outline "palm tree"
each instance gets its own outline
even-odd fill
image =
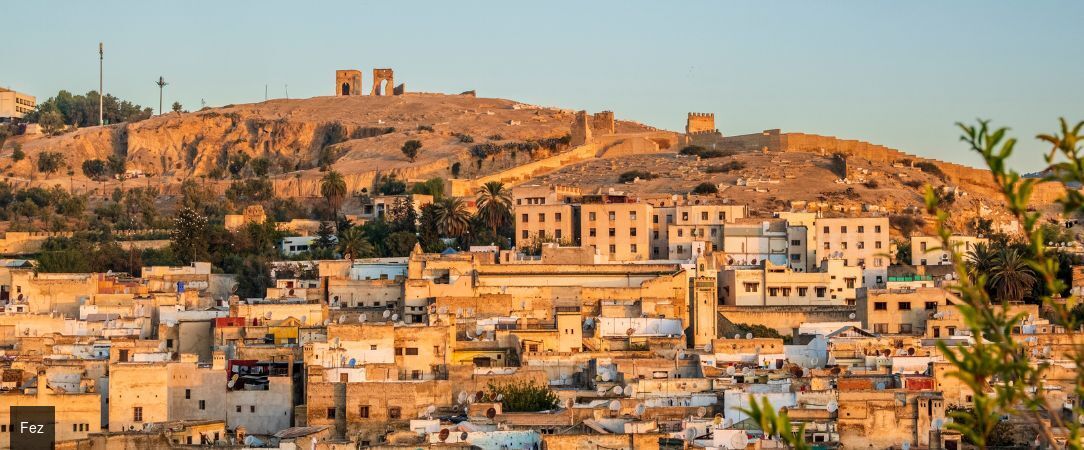
[[[499,181],[487,182],[477,193],[478,215],[492,230],[494,235],[497,235],[497,230],[508,222],[512,209],[512,200],[508,189]]]
[[[329,206],[333,211],[336,216],[346,194],[347,189],[345,179],[336,171],[333,170],[326,173],[322,179],[320,189],[321,194],[326,200]]]
[[[438,230],[443,235],[447,237],[459,237],[463,235],[468,231],[470,222],[470,214],[467,209],[466,204],[460,199],[452,197],[447,197],[442,199],[435,204],[436,222]]]
[[[1004,301],[1020,301],[1031,291],[1037,280],[1035,272],[1029,264],[1027,258],[1016,249],[1002,249],[999,253],[996,263],[993,268],[989,280],[997,299]]]
[[[976,243],[966,255],[967,268],[967,272],[972,282],[978,283],[980,275],[991,276],[993,269],[997,262],[998,256],[997,252],[991,247],[984,243]]]
[[[363,230],[359,227],[350,227],[342,232],[338,238],[338,248],[343,257],[348,259],[353,258],[362,258],[373,257],[376,253],[375,248],[367,239]]]

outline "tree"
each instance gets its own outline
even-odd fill
[[[339,235],[339,250],[345,259],[362,258],[369,258],[377,256],[375,247],[367,240],[364,231],[359,227],[354,226],[347,229]]]
[[[460,199],[452,197],[446,197],[435,203],[435,209],[437,229],[444,237],[460,237],[464,235],[469,228],[470,222],[470,214],[467,209],[466,204]]]
[[[499,228],[507,223],[511,220],[512,208],[512,201],[510,191],[505,188],[504,184],[498,181],[490,181],[480,188],[477,194],[478,215],[485,224],[488,225],[495,236]]]
[[[895,264],[907,265],[911,263],[913,250],[909,240],[899,240],[895,242],[897,249],[895,257]]]
[[[123,156],[114,155],[110,155],[107,160],[108,167],[110,172],[115,175],[121,175],[125,174],[126,170],[126,158]]]
[[[269,172],[271,167],[271,163],[269,159],[265,157],[258,157],[251,160],[250,166],[252,170],[253,174],[259,177],[263,177],[267,176]]]
[[[444,180],[438,177],[424,181],[426,182],[415,183],[411,189],[411,193],[427,195],[433,196],[434,200],[439,200],[444,194]]]
[[[180,210],[174,220],[171,235],[171,247],[174,253],[185,265],[202,258],[208,256],[206,236],[204,234],[208,224],[207,218],[192,208],[185,207]]]
[[[42,112],[38,118],[38,123],[41,127],[43,132],[47,134],[55,134],[62,130],[65,126],[64,117],[58,111],[50,109]]]
[[[330,254],[337,249],[337,238],[335,232],[335,230],[330,221],[321,221],[320,225],[317,232],[317,239],[314,241],[313,246],[318,251],[312,252],[323,256],[331,256]]]
[[[390,234],[385,241],[386,242],[387,256],[394,257],[404,257],[409,255],[418,241],[417,237],[413,232],[399,231]]]
[[[977,243],[972,248],[965,256],[966,270],[971,282],[985,286],[985,280],[980,281],[980,277],[988,277],[992,272],[997,263],[998,256],[996,251],[991,247],[985,243]]]
[[[44,151],[38,154],[37,168],[39,172],[50,174],[57,173],[63,165],[65,160],[65,156],[58,152]]]
[[[1030,293],[1037,280],[1036,275],[1026,258],[1018,250],[1010,248],[1004,248],[999,251],[996,261],[989,278],[989,282],[996,298],[1003,301],[1021,301],[1026,294]]]
[[[171,108],[173,112],[178,113],[182,112],[183,107],[181,103],[176,101],[172,104],[172,108]]]
[[[321,180],[320,190],[321,194],[327,202],[328,207],[332,210],[336,217],[338,214],[338,210],[342,203],[345,197],[347,189],[345,180],[340,173],[333,170],[326,173]]]
[[[434,204],[427,204],[422,207],[418,226],[418,240],[425,252],[437,252],[442,251],[445,247],[440,238],[440,233],[437,221],[437,206]]]
[[[16,142],[13,146],[12,158],[14,162],[18,162],[24,159],[26,155],[22,149],[22,145]]]
[[[422,148],[422,143],[417,140],[407,140],[401,148],[402,153],[413,163],[416,159],[420,149]]]
[[[89,160],[85,160],[82,164],[82,171],[85,176],[93,180],[97,180],[104,176],[107,172],[108,168],[105,162],[99,159],[93,159]]]
[[[381,178],[376,184],[376,191],[382,195],[397,195],[406,193],[406,184],[397,178],[394,173],[392,175]]]
[[[710,194],[714,194],[718,193],[718,188],[715,184],[708,182],[704,182],[699,184],[694,188],[693,193],[700,195]]]

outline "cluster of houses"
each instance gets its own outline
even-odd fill
[[[946,260],[931,238],[912,238],[916,270],[896,271],[885,217],[826,218],[804,213],[781,213],[769,219],[750,219],[744,207],[684,196],[640,200],[620,194],[581,195],[572,189],[530,186],[514,191],[516,239],[542,241],[536,254],[489,248],[426,254],[418,247],[406,258],[277,262],[272,266],[273,285],[263,298],[238,298],[233,277],[214,273],[207,262],[184,267],[144,267],[140,277],[114,273],[38,274],[28,262],[0,266],[0,406],[54,406],[57,449],[216,447],[302,449],[406,448],[555,449],[783,448],[745,412],[753,402],[766,401],[804,427],[804,439],[816,448],[963,448],[962,435],[946,428],[951,408],[968,408],[973,394],[954,377],[936,342],[967,345],[973,337],[956,309]],[[1032,350],[1033,361],[1053,367],[1042,387],[1055,402],[1076,403],[1070,334],[1044,320],[1037,305],[1014,305],[1027,319],[1012,333]],[[549,388],[556,400],[536,411],[490,393],[494,385]],[[9,445],[9,408],[0,408],[0,448]],[[961,247],[975,244],[978,238],[958,237]]]

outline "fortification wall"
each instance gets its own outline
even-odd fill
[[[784,336],[792,335],[794,330],[804,323],[853,321],[849,316],[855,312],[855,307],[843,306],[773,306],[759,307],[737,306],[719,306],[718,311],[725,319],[735,324],[760,324],[776,330]]]
[[[600,149],[599,144],[595,143],[588,144],[576,147],[566,152],[486,176],[469,180],[459,179],[450,180],[449,193],[454,196],[470,196],[480,187],[489,181],[497,181],[507,184],[513,184],[521,182],[550,171],[557,170],[569,164],[596,157]]]

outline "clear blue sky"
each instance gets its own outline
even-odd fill
[[[97,88],[97,42],[106,44],[106,92],[147,105],[157,105],[156,78],[167,78],[166,105],[176,100],[195,110],[203,99],[211,106],[263,100],[265,83],[273,97],[282,97],[287,84],[291,98],[331,94],[335,68],[361,68],[368,84],[372,67],[391,67],[410,90],[456,93],[474,88],[481,95],[591,111],[610,109],[618,116],[673,130],[682,129],[687,111],[716,112],[716,124],[724,134],[743,134],[773,128],[862,139],[922,155],[973,164],[980,162],[960,145],[953,122],[983,117],[1011,127],[1022,142],[1014,165],[1023,171],[1041,168],[1043,146],[1031,139],[1036,133],[1054,131],[1057,117],[1084,120],[1083,2],[1069,1],[861,1],[639,2],[629,1],[521,2],[303,2],[299,1],[69,2],[24,1],[5,5],[0,84],[45,98],[64,88],[78,93]]]

